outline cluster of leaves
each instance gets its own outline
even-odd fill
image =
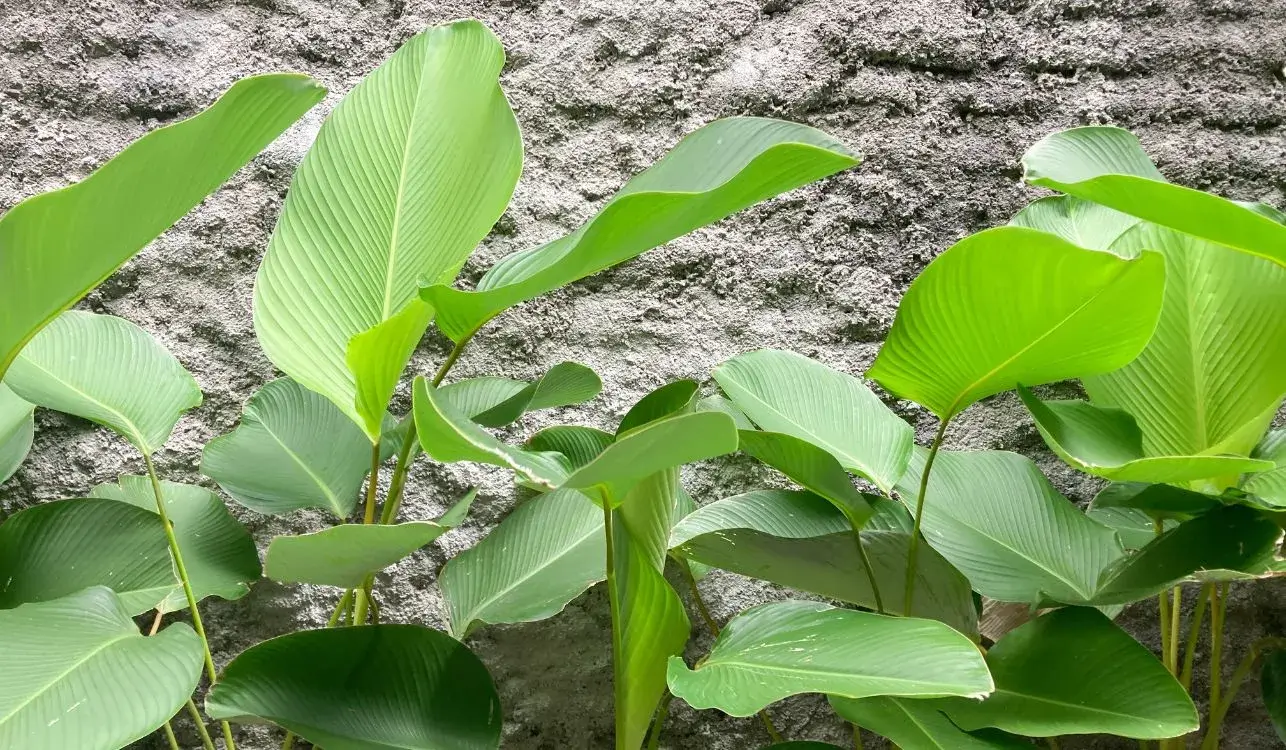
[[[1029,748],[1028,738],[1101,732],[1171,745],[1201,723],[1189,693],[1197,638],[1209,610],[1213,669],[1208,749],[1241,682],[1262,661],[1264,700],[1286,734],[1286,660],[1277,640],[1257,644],[1221,693],[1218,657],[1229,584],[1283,572],[1278,554],[1286,505],[1286,433],[1268,430],[1286,392],[1286,228],[1279,213],[1166,183],[1128,132],[1088,127],[1051,135],[1024,156],[1027,181],[1062,192],[946,249],[911,285],[868,378],[937,416],[940,428],[927,448],[862,380],[787,351],[761,350],[731,358],[712,373],[720,393],[702,397],[699,382],[670,382],[634,404],[612,432],[573,424],[543,429],[515,446],[493,434],[531,411],[587,402],[603,385],[588,367],[562,362],[531,383],[496,376],[444,382],[474,334],[505,309],[580,279],[773,196],[856,165],[859,159],[828,135],[797,124],[756,118],[718,120],[694,132],[569,235],[502,259],[468,292],[451,282],[509,202],[523,161],[517,124],[498,82],[504,51],[481,23],[438,25],[411,39],[336,106],[297,172],[254,288],[255,332],[284,375],[253,394],[236,429],[205,446],[200,470],[242,507],[273,516],[320,508],[339,523],[313,533],[272,538],[261,566],[254,542],[211,489],[162,481],[151,462],[183,413],[202,402],[195,379],[149,334],[121,319],[67,309],[316,103],[324,92],[307,78],[279,74],[242,80],[205,113],[148,135],[79,184],[20,203],[0,220],[0,476],[13,474],[31,446],[35,406],[78,415],[118,432],[140,452],[146,471],[71,499],[32,505],[0,527],[0,747],[116,749],[161,728],[178,748],[169,719],[187,707],[206,749],[216,746],[192,697],[205,672],[205,710],[233,749],[232,723],[272,723],[326,750],[498,748],[504,714],[490,674],[463,642],[476,628],[552,617],[588,588],[605,581],[611,610],[617,750],[657,747],[672,697],[739,717],[759,714],[778,750],[831,747],[781,739],[765,710],[792,694],[824,693],[839,716],[906,748]],[[466,520],[473,491],[435,520],[400,520],[408,469],[422,451],[429,459],[508,468],[531,493],[480,543],[450,560],[439,576],[449,631],[382,621],[375,576]],[[242,597],[259,576],[334,588],[337,601],[328,625],[256,644],[217,670],[199,614],[201,599]],[[1060,495],[1029,459],[1012,453],[943,450],[948,423],[979,399],[1015,389],[1050,448],[1073,468],[1111,481],[1085,512]],[[700,505],[680,485],[680,467],[740,450],[780,473],[795,489],[758,488]],[[721,627],[701,601],[700,582],[714,567],[813,595],[755,605]],[[455,345],[435,376],[414,378],[411,415],[388,413],[411,355],[432,324]],[[1122,605],[1160,595],[1164,641],[1160,660],[1111,621]],[[693,626],[666,567],[686,581],[715,645],[694,665],[682,658]],[[1044,401],[1030,388],[1079,378],[1088,401]],[[1181,653],[1181,587],[1200,586]],[[996,613],[1017,606],[1019,624],[1001,625]],[[131,618],[155,609],[147,636]],[[392,473],[381,498],[381,469],[392,458]],[[193,627],[163,618],[185,609]]]

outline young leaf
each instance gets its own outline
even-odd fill
[[[195,380],[161,344],[133,323],[117,317],[67,310],[43,329],[12,363],[5,381],[18,396],[39,406],[72,414],[104,425],[126,438],[144,454],[151,455],[165,443],[182,413],[201,404],[203,396]]]
[[[146,612],[165,600],[179,585],[171,560],[164,529],[157,514],[113,500],[81,498],[42,503],[13,514],[0,528],[0,610],[59,599],[93,586],[107,586],[119,596],[118,605],[130,616]]]
[[[715,121],[689,135],[657,163],[632,179],[586,224],[563,238],[504,258],[481,278],[475,291],[460,291],[435,280],[420,293],[436,309],[438,327],[454,341],[460,342],[505,309],[625,261],[698,228],[717,221],[758,202],[859,164],[858,158],[836,140],[808,126],[762,118],[732,118]]]
[[[1263,434],[1286,393],[1286,321],[1280,313],[1286,294],[1286,268],[1155,225],[1143,224],[1126,233],[1113,247],[1125,252],[1157,251],[1165,260],[1165,288],[1159,321],[1154,335],[1140,356],[1120,370],[1084,379],[1089,398],[1099,405],[1120,407],[1133,416],[1142,433],[1142,448],[1146,456],[1248,455]],[[1240,471],[1232,468],[1229,485]]]
[[[925,540],[966,576],[979,594],[1002,601],[1039,605],[1044,602],[1083,603],[1091,601],[1097,589],[1098,575],[1107,565],[1125,554],[1113,530],[1085,516],[1069,501],[1058,493],[1029,459],[1009,452],[944,452],[939,452],[929,480],[928,495],[933,501],[925,504],[922,526]],[[910,469],[898,484],[903,502],[914,508],[926,451],[917,450]]]
[[[28,750],[116,750],[148,735],[176,713],[196,688],[202,664],[201,639],[184,623],[174,623],[150,638],[143,636],[113,592],[105,587],[94,587],[57,600],[0,611],[0,690],[0,747]],[[146,675],[146,679],[124,679],[131,675]]]
[[[213,719],[237,722],[270,721],[319,746],[341,750],[442,750],[497,750],[503,728],[499,699],[486,668],[466,647],[440,631],[413,625],[375,625],[295,632],[259,643],[234,658],[206,699],[206,711]]]
[[[1125,232],[1139,223],[1138,219],[1105,206],[1068,195],[1057,195],[1041,198],[1027,205],[1011,219],[1010,224],[1034,229],[1056,235],[1072,244],[1087,249],[1113,252],[1113,245]]]
[[[560,612],[572,600],[605,577],[605,553],[602,510],[578,492],[563,489],[523,502],[476,546],[453,557],[443,569],[438,581],[446,603],[450,633],[462,640],[478,622],[492,624],[528,622],[548,618]]]
[[[887,738],[902,750],[1028,750],[1033,746],[1024,739],[993,730],[982,730],[976,733],[969,733],[962,730],[946,717],[932,701],[889,697],[877,697],[853,699],[830,696],[829,701],[832,707],[842,718]]]
[[[1273,464],[1240,456],[1210,455],[1145,455],[1142,434],[1133,417],[1123,409],[1076,400],[1041,401],[1027,388],[1019,386],[1018,391],[1021,399],[1031,413],[1046,444],[1062,459],[1079,470],[1119,482],[1186,483],[1215,477],[1268,470]]]
[[[0,220],[0,378],[4,378],[11,363],[31,337],[209,195],[325,95],[325,90],[310,78],[295,73],[249,77],[234,84],[219,100],[197,116],[149,132],[75,185],[27,199],[12,208]]]
[[[252,583],[260,578],[261,570],[257,550],[248,530],[233,518],[220,498],[211,491],[198,486],[162,481],[161,486],[168,517],[173,527],[195,597],[199,601],[209,596],[217,596],[226,600],[236,600],[247,594]],[[90,491],[91,497],[105,498],[124,502],[156,514],[156,500],[154,490],[148,477],[124,475],[119,478],[119,484],[102,484]],[[170,593],[157,608],[165,612],[187,609],[186,596],[181,589]]]
[[[400,561],[445,533],[461,522],[476,494],[472,491],[463,498],[439,522],[419,521],[391,525],[375,524],[370,525],[344,524],[308,534],[275,537],[269,545],[265,561],[266,576],[282,583],[306,583],[356,589],[369,574],[376,573]]]
[[[34,437],[34,405],[20,398],[5,385],[0,382],[0,483],[4,482],[14,474],[25,459],[31,447]]]
[[[329,116],[297,172],[257,278],[255,290],[255,329],[264,351],[278,367],[300,383],[330,399],[363,430],[371,444],[379,441],[384,411],[407,361],[431,319],[434,310],[417,299],[418,282],[443,283],[453,278],[474,246],[483,238],[506,207],[521,169],[522,149],[517,124],[497,80],[505,58],[500,41],[480,22],[469,20],[435,26],[408,40],[399,50],[353,89]]]
[[[894,394],[920,403],[947,420],[979,399],[1014,388],[1019,384],[1036,385],[1115,370],[1135,358],[1151,338],[1160,308],[1164,274],[1162,258],[1150,252],[1134,260],[1080,248],[1050,234],[1016,226],[997,227],[964,238],[932,262],[911,285],[901,303],[892,329],[867,375]]]
[[[440,387],[440,394],[449,399],[459,412],[468,416],[478,424],[488,427],[503,427],[516,421],[528,411],[552,408],[585,402],[594,398],[601,391],[602,381],[589,367],[573,362],[563,362],[554,366],[540,378],[531,383],[496,377],[483,377],[459,381]]]
[[[1286,744],[1286,650],[1273,650],[1264,657],[1260,682],[1263,702],[1279,738]]]
[[[906,468],[914,442],[914,431],[909,424],[895,415],[858,379],[792,352],[765,349],[744,354],[726,361],[715,369],[713,377],[735,405],[763,430],[788,434],[817,446],[832,454],[844,468],[866,477],[887,494]]]
[[[874,510],[864,495],[853,486],[851,479],[833,455],[814,444],[788,434],[756,431],[740,431],[739,438],[741,450],[781,472],[800,485],[833,504],[857,528],[861,528],[873,514]]]
[[[991,692],[993,685],[980,651],[968,638],[941,623],[913,618],[898,618],[832,607],[821,603],[788,600],[755,606],[735,618],[726,626],[707,658],[691,670],[677,657],[671,659],[668,676],[671,692],[697,709],[716,708],[734,716],[750,716],[779,699],[802,693],[827,693],[853,698],[886,695],[932,697],[957,695],[979,697]]]
[[[990,727],[1028,736],[1044,737],[1071,734],[1102,733],[1140,739],[1157,739],[1179,736],[1198,728],[1197,710],[1180,684],[1146,648],[1139,644],[1098,611],[1077,606],[1052,611],[1012,631],[988,651],[986,660],[996,684],[995,693],[981,702],[957,699],[942,700],[938,705],[958,726],[969,731]]]
[[[808,491],[761,490],[723,499],[702,507],[683,518],[672,532],[671,544],[677,554],[686,559],[873,609],[876,602],[847,521],[838,508]],[[913,615],[942,621],[967,634],[977,633],[977,617],[968,580],[931,549],[917,559],[918,583]],[[906,614],[903,598],[909,532],[871,529],[869,525],[861,533],[887,612]]]
[[[247,401],[239,427],[207,444],[202,455],[201,472],[215,480],[237,502],[260,513],[279,516],[310,507],[324,508],[342,519],[351,514],[371,462],[371,447],[363,432],[329,401],[286,377],[267,383]]]
[[[1265,215],[1247,207],[1207,193],[1167,183],[1141,148],[1137,138],[1126,130],[1114,127],[1093,126],[1076,128],[1051,134],[1034,145],[1023,157],[1024,178],[1027,182],[1101,204],[1142,219],[1286,265],[1286,227]]]

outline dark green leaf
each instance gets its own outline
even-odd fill
[[[664,385],[650,392],[631,407],[619,424],[616,433],[617,438],[623,437],[626,433],[663,418],[691,410],[700,384],[690,380],[679,380]]]
[[[1267,654],[1264,659],[1260,677],[1261,692],[1263,701],[1279,738],[1286,744],[1286,650],[1274,650]]]
[[[788,434],[756,431],[740,431],[739,436],[741,450],[780,471],[792,480],[831,503],[840,510],[855,528],[861,528],[875,512],[863,494],[854,487],[851,479],[834,455],[811,443]]]
[[[855,700],[831,696],[830,704],[841,717],[891,740],[901,750],[1028,750],[1033,746],[1023,739],[993,730],[984,730],[974,733],[967,733],[958,727],[931,701],[892,697],[874,697]]]

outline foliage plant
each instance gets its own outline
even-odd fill
[[[829,743],[782,737],[768,712],[779,699],[821,693],[840,717],[905,749],[1012,750],[1074,734],[1113,734],[1162,750],[1197,732],[1212,750],[1236,692],[1258,667],[1266,710],[1286,736],[1286,640],[1265,638],[1228,674],[1222,659],[1229,588],[1286,571],[1279,556],[1286,505],[1286,432],[1270,429],[1286,392],[1286,228],[1278,211],[1168,184],[1127,131],[1096,126],[1052,134],[1024,155],[1026,181],[1060,192],[946,249],[912,283],[866,379],[936,422],[927,446],[864,380],[789,351],[759,349],[730,358],[712,372],[717,394],[688,379],[663,385],[636,402],[610,431],[582,425],[548,426],[515,445],[496,436],[532,411],[586,402],[603,388],[592,369],[565,361],[530,382],[495,376],[447,380],[475,333],[502,312],[774,196],[857,165],[858,159],[838,141],[803,125],[758,118],[721,119],[694,131],[569,235],[501,259],[469,290],[454,283],[466,259],[507,207],[522,165],[518,125],[498,81],[505,57],[499,41],[480,23],[461,20],[417,34],[335,106],[295,175],[253,290],[255,334],[283,375],[252,395],[236,428],[204,446],[200,470],[247,512],[277,516],[320,511],[330,526],[268,540],[262,563],[255,542],[212,488],[163,480],[152,458],[202,396],[195,378],[150,334],[120,318],[67,309],[245,163],[325,94],[304,76],[270,75],[241,80],[205,113],[147,135],[78,184],[19,203],[0,220],[0,478],[11,476],[31,448],[36,407],[78,415],[120,434],[140,455],[144,473],[16,512],[0,525],[0,747],[114,749],[159,730],[178,749],[172,718],[185,711],[203,748],[235,748],[232,723],[273,723],[285,749],[304,741],[327,750],[482,750],[500,747],[504,710],[490,673],[466,643],[479,627],[547,619],[601,581],[609,604],[616,750],[660,747],[672,700],[762,722],[764,740],[779,750],[825,750]],[[380,610],[379,574],[465,521],[477,494],[470,490],[435,520],[404,517],[408,470],[423,452],[429,461],[488,464],[512,471],[525,498],[491,533],[440,571],[446,632]],[[243,597],[260,577],[332,591],[329,623],[258,643],[218,669],[199,611],[203,599]],[[1052,453],[1105,485],[1086,511],[1062,496],[1030,459],[1007,451],[952,451],[948,426],[976,402],[1013,390]],[[681,467],[740,451],[781,477],[702,504],[683,490]],[[797,593],[716,621],[701,594],[713,568],[771,581]],[[410,379],[411,413],[390,413],[411,357],[432,325],[452,344],[436,373]],[[1112,622],[1124,605],[1155,598],[1160,612],[1161,652],[1156,655]],[[1203,723],[1190,693],[1199,648],[1209,653],[1209,712]],[[1077,379],[1086,399],[1055,399],[1042,386]],[[694,618],[714,639],[708,652],[689,658]]]

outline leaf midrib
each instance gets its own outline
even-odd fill
[[[345,515],[342,511],[339,498],[321,478],[308,465],[273,429],[267,422],[256,414],[254,419],[280,447],[305,473],[319,488],[328,501],[331,510],[341,517]]]
[[[124,413],[82,390],[54,373],[30,357],[21,357],[23,360],[65,387],[90,402],[97,405],[106,411],[117,416],[124,424],[132,434],[126,438],[132,437],[135,447],[146,454],[151,456],[152,450],[145,443],[140,428],[128,417]]]
[[[119,634],[118,636],[107,641],[86,654],[52,679],[46,682],[43,687],[32,693],[30,697],[18,705],[6,715],[0,718],[0,727],[42,696],[76,670],[83,666],[100,653],[115,644],[131,638],[143,636],[130,630]]]
[[[1063,708],[1121,718],[1136,722],[1151,722],[1162,723],[1157,720],[1130,714],[1060,700],[1011,690],[1006,690],[998,687],[992,695],[1008,695],[1020,700],[1025,700],[1057,706]]]
[[[420,67],[416,80],[416,89],[415,104],[409,116],[409,120],[403,140],[396,198],[394,208],[392,229],[389,242],[383,300],[381,311],[381,322],[389,319],[391,312],[393,281],[398,258],[400,245],[399,241],[401,224],[411,150],[410,146],[418,115],[423,99],[422,93],[423,80],[429,57],[426,53],[426,59]]]
[[[811,676],[815,675],[832,676],[854,679],[865,679],[922,685],[927,681],[917,679],[854,673],[846,671],[836,671],[825,669],[807,669],[773,665],[766,665],[732,659],[713,659],[692,670],[696,672],[722,667],[745,670],[751,672],[764,672],[772,674],[780,673],[790,675],[798,675]],[[916,693],[916,695],[942,695],[941,691]],[[932,683],[946,688],[957,689],[946,683]]]

